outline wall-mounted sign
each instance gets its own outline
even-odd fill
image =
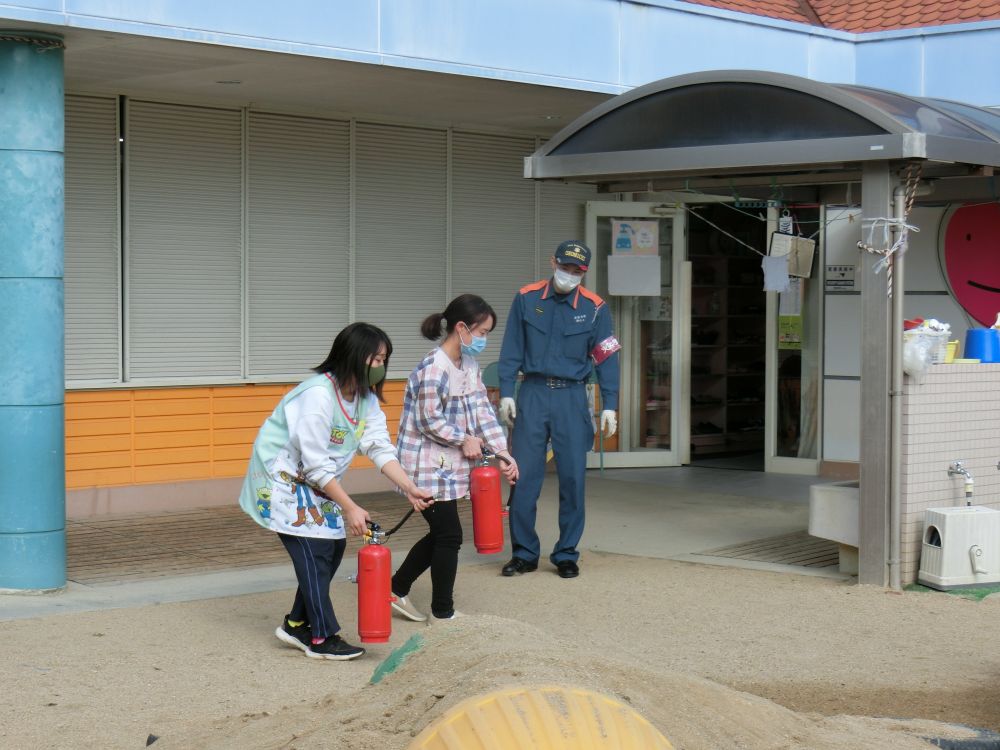
[[[659,244],[659,220],[620,220],[612,219],[613,255],[657,255]]]
[[[661,259],[655,255],[634,255],[626,253],[608,256],[608,290],[610,295],[625,296],[638,296],[661,297]]]
[[[825,291],[851,291],[855,290],[855,284],[856,266],[852,264],[850,265],[826,265],[825,274]]]

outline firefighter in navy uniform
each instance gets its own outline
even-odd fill
[[[590,263],[591,250],[579,241],[566,241],[559,245],[552,260],[553,277],[524,286],[515,297],[508,319],[499,360],[500,417],[513,426],[512,453],[521,471],[511,499],[509,520],[513,557],[501,570],[506,577],[536,570],[541,548],[535,528],[536,507],[545,472],[547,443],[551,439],[559,481],[559,537],[549,558],[564,579],[579,575],[577,546],[584,530],[586,455],[593,445],[594,433],[586,396],[586,383],[595,366],[600,387],[602,410],[599,427],[610,437],[616,431],[619,382],[619,343],[613,334],[609,306],[596,294],[579,285]],[[518,373],[525,374],[515,403],[513,396]]]

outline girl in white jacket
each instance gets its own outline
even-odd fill
[[[357,322],[339,332],[325,361],[315,368],[317,373],[284,396],[258,433],[240,499],[241,507],[262,526],[277,532],[292,560],[298,584],[293,607],[275,633],[280,640],[305,652],[308,657],[341,660],[354,659],[366,651],[342,640],[328,589],[345,552],[347,530],[353,535],[364,535],[370,514],[352,500],[339,482],[356,453],[365,454],[406,496],[416,510],[429,508],[431,493],[419,489],[399,466],[380,405],[385,374],[392,346],[387,334],[373,325]]]

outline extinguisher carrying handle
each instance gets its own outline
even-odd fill
[[[368,530],[364,536],[364,544],[373,544],[375,545],[384,544],[389,534],[382,532],[381,526],[376,522],[368,520],[366,522]]]

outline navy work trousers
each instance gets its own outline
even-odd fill
[[[330,585],[343,557],[346,546],[346,540],[287,535],[277,534],[291,557],[298,584],[293,605],[288,618],[293,621],[304,621],[310,624],[314,638],[324,638],[337,634],[341,629],[334,613],[329,591]]]
[[[537,502],[544,478],[547,442],[551,438],[559,482],[559,523],[560,535],[549,558],[553,564],[567,560],[575,562],[579,557],[577,546],[582,536],[585,520],[585,485],[586,455],[593,445],[594,431],[589,412],[584,383],[551,389],[544,380],[526,379],[520,386],[517,402],[517,414],[512,435],[512,454],[519,467],[520,474],[511,499],[509,521],[513,556],[533,563],[540,557],[540,542],[535,529]]]

